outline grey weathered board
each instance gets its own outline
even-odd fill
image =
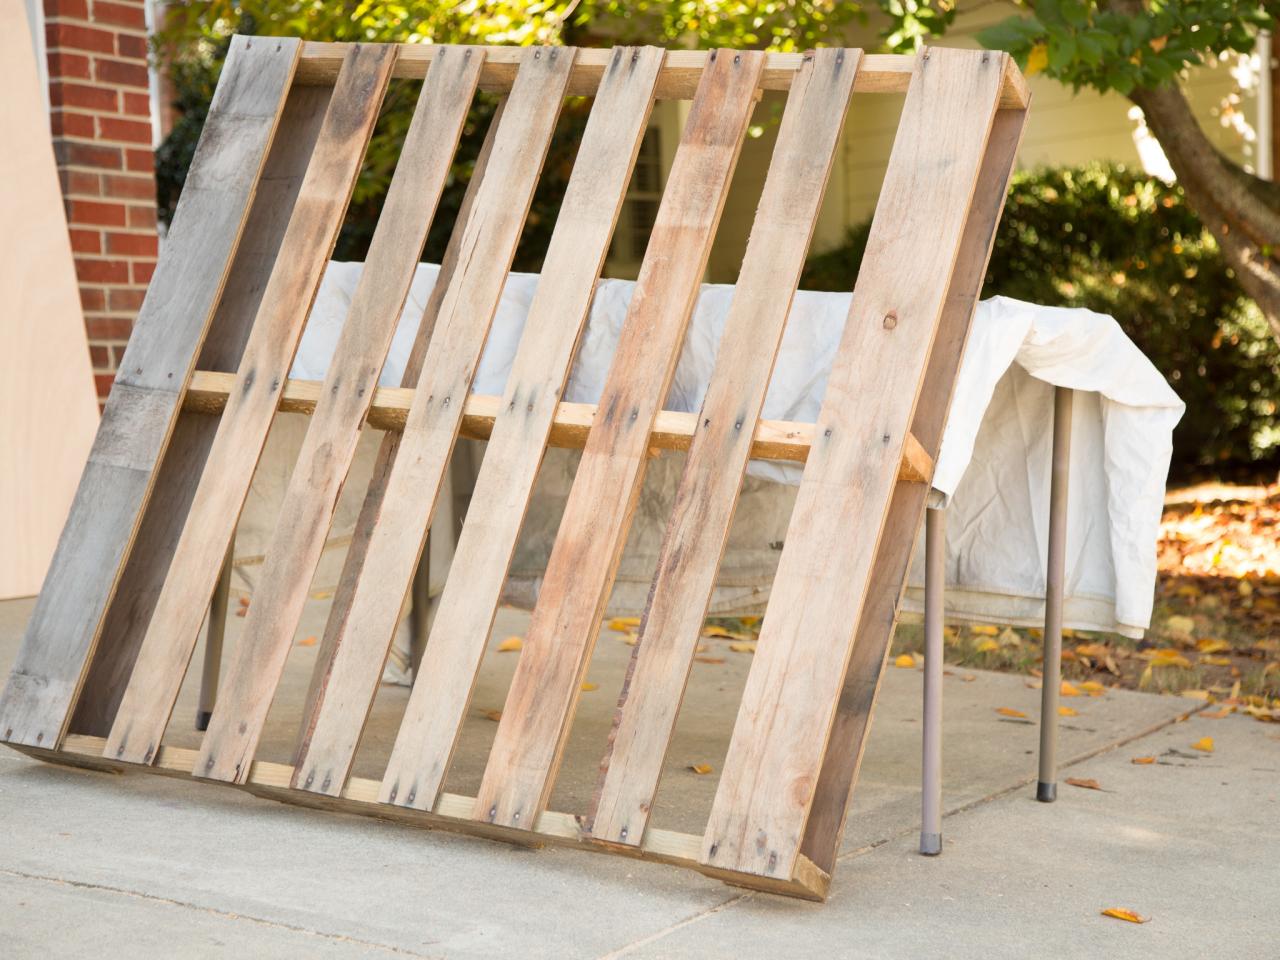
[[[348,45],[237,37],[231,49],[177,214],[19,659],[0,700],[0,740],[47,760],[108,769],[143,767],[224,782],[276,799],[522,842],[550,842],[680,864],[738,885],[817,900],[825,897],[955,376],[1029,101],[1024,81],[1004,54],[931,49],[912,59],[836,49],[800,54],[721,51]],[[749,457],[803,461],[805,473],[713,808],[702,836],[651,827],[664,759]],[[768,382],[854,92],[906,92],[906,101],[845,329],[816,425],[759,419]],[[592,803],[577,813],[546,809],[651,449],[690,451]],[[255,596],[208,731],[195,751],[164,744],[163,735],[267,431],[278,409],[312,415]],[[477,797],[443,790],[540,461],[548,445],[584,451]],[[668,97],[693,99],[601,402],[575,405],[560,400],[654,100]],[[430,640],[387,767],[376,780],[350,773],[457,436],[490,439]],[[391,78],[426,79],[346,323],[324,384],[287,380],[289,367]],[[779,133],[705,401],[699,414],[662,410],[745,134],[762,89],[789,91]],[[303,711],[297,756],[288,764],[257,756],[262,733],[360,430],[387,430]],[[504,396],[473,396],[469,389],[566,96],[595,96]],[[400,389],[378,388],[378,378],[475,91],[501,95]]]

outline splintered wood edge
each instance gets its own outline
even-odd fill
[[[760,419],[756,427],[750,457],[761,460],[805,462],[814,434],[814,424]],[[184,411],[212,415],[221,414],[236,378],[234,374],[198,370],[193,376],[183,401]],[[549,441],[551,446],[581,449],[585,444],[597,407],[593,404],[561,402],[557,408]],[[376,429],[402,431],[416,391],[410,388],[377,387],[366,421]],[[696,428],[698,414],[660,410],[650,437],[650,448],[658,450],[688,450]],[[501,396],[468,395],[464,405],[461,435],[473,439],[488,439],[503,402]],[[318,381],[290,379],[283,386],[279,407],[280,411],[312,415],[319,400],[323,384]],[[899,480],[924,483],[932,478],[933,460],[913,435],[906,435],[899,472]]]
[[[735,886],[815,901],[825,901],[831,877],[804,856],[799,856],[793,879],[754,875],[700,864],[702,836],[652,828],[647,829],[640,847],[599,842],[583,834],[576,815],[544,810],[531,831],[501,827],[473,820],[475,798],[443,792],[433,812],[420,811],[377,802],[381,785],[377,780],[352,777],[338,798],[292,789],[293,765],[255,760],[246,783],[239,785],[223,781],[203,781],[291,804],[360,815],[531,846],[550,844],[685,867]],[[12,748],[40,760],[75,767],[112,772],[135,770],[200,781],[191,773],[199,751],[162,744],[152,766],[139,766],[103,758],[104,738],[69,733],[59,751],[9,743]]]
[[[853,86],[856,93],[905,93],[914,67],[915,56],[895,54],[864,54]],[[692,99],[709,56],[709,51],[669,50],[659,77],[656,99]],[[294,82],[315,85],[332,83],[343,60],[346,43],[305,42]],[[485,57],[480,83],[481,89],[491,92],[508,92],[525,49],[517,46],[483,46]],[[589,96],[596,92],[612,52],[612,48],[579,48],[566,95]],[[804,59],[804,53],[768,53],[760,85],[763,90],[788,90]],[[422,80],[439,47],[425,44],[401,44],[393,74],[397,78]],[[1000,107],[1014,109],[1024,109],[1029,99],[1025,80],[1012,58],[1008,58]],[[992,52],[991,56],[1008,56]]]

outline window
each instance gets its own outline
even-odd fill
[[[611,253],[620,266],[637,269],[642,259],[657,216],[662,190],[662,170],[660,133],[658,127],[649,127],[642,140]]]

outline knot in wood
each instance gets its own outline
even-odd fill
[[[883,317],[882,324],[885,329],[892,330],[898,325],[898,317],[895,311],[890,311]]]

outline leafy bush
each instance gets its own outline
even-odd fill
[[[1174,474],[1182,478],[1211,469],[1219,474],[1273,471],[1280,457],[1280,352],[1255,304],[1242,293],[1213,238],[1188,206],[1180,188],[1118,165],[1093,164],[1081,167],[1053,168],[1016,173],[997,236],[982,296],[1002,295],[1051,306],[1083,307],[1112,315],[1187,403],[1187,412],[1174,434]],[[811,289],[850,290],[864,251],[870,222],[851,229],[844,245],[810,258],[801,285]]]

